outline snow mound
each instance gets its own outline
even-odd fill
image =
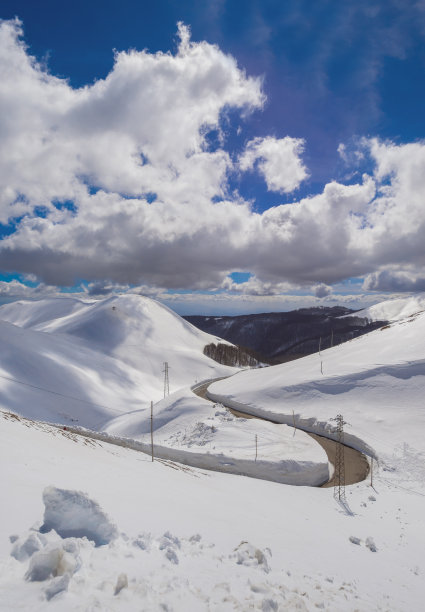
[[[45,533],[54,529],[61,537],[66,538],[72,537],[81,538],[85,537],[89,540],[94,541],[95,545],[99,546],[107,544],[117,537],[117,530],[97,503],[87,497],[84,493],[71,490],[60,489],[50,486],[43,491],[43,501],[45,505],[44,522],[41,531]]]

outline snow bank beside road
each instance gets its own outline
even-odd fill
[[[223,406],[209,402],[193,394],[190,389],[186,387],[154,405],[154,449],[161,457],[173,459],[185,464],[224,472],[250,476],[287,484],[316,486],[328,481],[330,469],[325,451],[310,436],[300,431],[294,432],[293,428],[250,419],[240,419],[235,417]],[[105,429],[108,434],[139,441],[149,453],[150,443],[150,411],[146,410],[122,416],[112,420]],[[257,441],[257,459],[256,454],[256,437]]]

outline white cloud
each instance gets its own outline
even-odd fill
[[[17,224],[17,231],[0,242],[0,268],[34,275],[53,285],[73,285],[77,277],[94,283],[88,291],[105,291],[136,284],[157,292],[156,287],[207,290],[222,287],[243,294],[268,295],[319,284],[329,285],[347,278],[370,274],[368,287],[381,287],[387,270],[403,271],[424,269],[425,261],[424,237],[425,143],[398,145],[377,140],[363,141],[360,153],[368,153],[375,164],[374,176],[365,175],[358,184],[328,183],[320,194],[257,213],[237,194],[230,194],[226,184],[230,172],[258,165],[270,189],[290,192],[307,176],[300,157],[302,146],[301,140],[267,138],[250,141],[236,168],[222,138],[219,149],[209,149],[205,135],[209,128],[224,129],[219,117],[231,106],[245,112],[260,109],[264,101],[260,80],[248,77],[232,58],[206,42],[192,43],[187,29],[180,25],[181,42],[177,55],[131,51],[117,54],[109,76],[79,90],[51,75],[30,57],[20,39],[20,23],[16,21],[0,22],[0,185],[0,222],[25,215]],[[225,278],[235,270],[250,270],[253,278],[238,286]],[[56,201],[73,201],[74,207],[59,206]],[[46,208],[42,217],[36,212],[41,205]],[[87,183],[99,189],[94,194]]]
[[[247,295],[264,296],[278,295],[299,288],[288,282],[270,282],[262,281],[253,274],[246,282],[236,283],[230,276],[226,277],[220,287],[222,289],[233,292]]]
[[[244,151],[239,160],[239,167],[244,171],[253,169],[257,161],[257,169],[263,174],[269,191],[273,191],[281,193],[289,193],[298,188],[301,182],[307,178],[308,174],[307,170],[300,157],[304,149],[304,140],[288,137],[278,139],[271,137],[265,138],[256,138],[248,142]]]
[[[222,110],[228,106],[250,111],[262,106],[261,80],[247,77],[238,67],[235,60],[208,43],[190,43],[189,30],[180,24],[179,29],[181,40],[177,55],[131,51],[116,53],[114,67],[107,77],[90,86],[75,90],[65,81],[48,74],[26,51],[20,39],[21,29],[19,21],[3,21],[0,25],[0,99],[2,151],[0,155],[0,178],[3,189],[0,212],[1,220],[20,215],[42,205],[52,210],[51,200],[73,199],[81,206],[86,190],[85,180],[106,191],[138,197],[153,191],[161,201],[171,198],[182,203],[196,199],[201,194],[204,199],[222,194],[230,159],[225,151],[210,152],[205,149],[205,130],[218,126]]]

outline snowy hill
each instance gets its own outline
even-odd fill
[[[421,293],[407,298],[403,298],[384,301],[350,315],[345,315],[348,317],[354,316],[367,319],[370,321],[397,321],[418,313],[425,310],[425,293]]]
[[[216,401],[242,409],[246,412],[270,417],[279,422],[291,423],[294,411],[297,424],[305,429],[328,435],[334,424],[332,419],[340,412],[348,423],[346,427],[346,439],[355,447],[382,456],[397,446],[409,445],[413,448],[424,450],[425,414],[423,396],[425,385],[425,312],[419,312],[349,342],[293,362],[251,372],[242,372],[228,379],[214,383],[208,390],[209,396]],[[411,312],[411,304],[408,300],[404,305],[399,303],[392,313]]]
[[[123,295],[99,301],[54,298],[30,302],[17,302],[0,307],[0,338],[2,349],[0,356],[0,398],[2,406],[25,416],[64,424],[73,423],[99,430],[112,418],[125,413],[146,408],[150,403],[163,397],[163,362],[169,362],[170,392],[201,380],[231,374],[236,369],[220,365],[203,354],[204,346],[219,339],[198,330],[167,308],[150,299],[136,295]]]

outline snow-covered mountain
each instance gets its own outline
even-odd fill
[[[405,318],[423,311],[425,311],[425,293],[421,293],[410,297],[388,300],[374,305],[370,307],[357,312],[352,315],[345,315],[348,317],[353,316],[365,318],[371,321],[396,321]]]
[[[98,301],[80,300],[72,298],[51,298],[38,301],[21,301],[0,307],[0,400],[2,406],[22,415],[58,423],[74,423],[94,429],[101,429],[108,420],[119,415],[144,408],[163,397],[164,385],[164,362],[168,362],[170,392],[204,379],[227,375],[236,372],[234,368],[222,366],[203,354],[204,345],[221,340],[200,331],[164,306],[146,297],[127,294]]]

